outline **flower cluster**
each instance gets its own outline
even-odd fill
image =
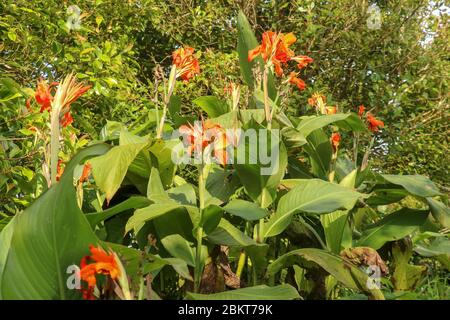
[[[326,103],[326,98],[325,96],[321,94],[316,92],[308,99],[308,104],[316,108],[316,110],[322,114],[336,114],[337,112],[337,107],[335,106],[328,106]]]
[[[294,51],[289,48],[297,39],[293,33],[284,34],[280,32],[265,31],[262,36],[262,41],[260,45],[248,52],[248,61],[250,62],[254,60],[257,56],[261,55],[266,64],[267,67],[273,66],[275,73],[279,78],[284,74],[283,67],[290,61],[295,61],[299,70],[303,69],[309,64],[313,62],[313,59],[307,56],[302,55],[298,56],[295,55]],[[287,81],[288,82],[297,86],[299,90],[303,90],[306,86],[303,80],[298,77],[299,72],[291,72]]]
[[[381,128],[384,127],[384,122],[378,119],[373,115],[369,112],[366,115],[366,119],[368,123],[368,127],[370,131],[374,132],[378,132],[380,127]],[[365,112],[365,108],[364,105],[360,105],[358,108],[358,114],[360,118],[362,118]]]
[[[51,112],[53,106],[57,103],[60,110],[59,115],[60,121],[60,125],[65,128],[73,122],[73,118],[70,112],[70,105],[88,90],[89,90],[91,86],[85,86],[76,82],[76,78],[73,74],[69,74],[61,83],[53,82],[50,84],[45,80],[41,79],[38,81],[36,90],[34,94],[34,98],[37,104],[40,105],[40,111],[41,113],[45,111]],[[33,97],[30,97],[26,102],[26,106],[28,110],[31,110],[31,101]],[[52,94],[52,89],[57,88],[54,97]]]
[[[200,72],[199,63],[197,59],[194,54],[194,49],[190,47],[182,47],[172,52],[172,57],[173,61],[172,64],[176,66],[176,78],[180,77],[186,82]]]
[[[203,121],[198,121],[193,125],[182,125],[179,129],[179,133],[183,136],[185,145],[187,148],[187,153],[190,155],[199,156],[199,155],[203,157],[208,147],[210,147],[214,157],[221,165],[226,165],[228,162],[227,146],[234,142],[228,137],[224,128],[217,124],[206,123]]]
[[[118,261],[118,258],[114,252],[107,253],[100,247],[95,247],[92,245],[89,246],[92,255],[83,257],[80,264],[81,267],[80,272],[80,276],[81,280],[87,282],[87,288],[82,288],[83,298],[90,300],[94,299],[94,289],[97,283],[96,275],[100,274],[108,276],[113,280],[120,278],[121,273]]]

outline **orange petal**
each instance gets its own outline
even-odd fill
[[[289,33],[284,35],[283,38],[283,42],[288,46],[289,46],[296,42],[297,39],[295,35],[291,32]]]
[[[257,56],[261,53],[261,46],[257,46],[257,47],[251,50],[249,50],[248,55],[248,62],[249,62],[253,61],[256,57]]]

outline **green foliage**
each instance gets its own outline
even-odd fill
[[[367,3],[344,0],[332,2],[304,1],[198,1],[194,7],[182,1],[80,1],[80,27],[67,24],[67,4],[56,1],[6,1],[0,5],[0,228],[0,299],[80,299],[80,291],[67,288],[67,266],[79,264],[91,244],[111,249],[121,275],[109,290],[102,280],[97,285],[96,297],[122,299],[338,299],[363,294],[373,299],[417,297],[420,287],[440,290],[450,265],[448,187],[449,169],[447,127],[448,110],[447,39],[443,12],[430,14],[441,2],[404,0],[380,4],[382,15],[381,29],[367,28]],[[221,142],[237,151],[245,145],[245,163],[224,164],[177,164],[172,160],[181,141],[169,137],[180,126],[201,119],[204,126],[227,129],[263,130],[267,136],[250,139],[204,140],[200,144],[207,152]],[[73,124],[59,131],[60,153],[52,154],[49,138],[52,133],[48,111],[40,112],[35,96],[35,83],[40,77],[55,82],[71,71],[93,88],[69,107],[74,117]],[[272,66],[260,57],[248,63],[248,51],[259,45],[262,31],[270,30],[294,33],[299,37],[292,50],[312,57],[315,62],[300,72],[308,87],[300,92],[284,77],[275,77]],[[182,44],[193,47],[200,62],[200,74],[186,82],[168,78],[171,65],[170,54]],[[313,92],[325,94],[329,105],[338,106],[337,114],[315,114],[307,102]],[[377,134],[367,129],[366,119],[355,114],[360,103],[385,123],[385,127]],[[57,184],[49,182],[50,155],[62,160],[64,173]],[[276,162],[269,165],[254,155],[269,141],[273,143],[268,150]],[[378,288],[366,268],[387,266]],[[239,91],[239,98],[228,91],[232,82]],[[363,252],[353,260],[341,252]],[[340,142],[330,139],[332,133],[340,133]],[[92,174],[85,171],[87,162],[92,166]],[[269,119],[265,109],[273,112],[273,119]],[[446,297],[440,291],[432,297]]]

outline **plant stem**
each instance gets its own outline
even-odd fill
[[[243,269],[245,265],[246,260],[246,256],[245,251],[241,251],[236,272],[236,276],[239,278],[241,278],[241,276]]]
[[[330,165],[329,181],[332,183],[334,182],[335,172],[337,157],[337,151],[335,152],[333,152],[332,159]]]
[[[57,181],[56,177],[57,177],[58,156],[59,152],[59,130],[60,132],[59,123],[59,113],[58,108],[53,107],[51,114],[51,131],[50,154],[50,167],[51,181],[51,185],[55,185]]]
[[[361,167],[360,171],[362,171],[367,167],[368,163],[369,156],[375,140],[375,136],[373,136],[370,142],[369,146],[366,151],[363,158],[361,165]]]
[[[353,148],[354,158],[355,168],[359,167],[358,166],[357,162],[358,156],[358,149],[359,137],[359,133],[354,133]]]
[[[158,139],[161,138],[165,121],[167,114],[167,110],[171,97],[173,93],[176,81],[176,66],[174,65],[173,64],[169,78],[169,84],[167,93],[165,95],[164,99],[163,110],[159,125],[158,127],[157,136]]]
[[[202,247],[203,229],[200,225],[197,229],[196,235],[197,245],[195,261],[194,280],[194,292],[199,292],[201,282],[201,278],[203,270],[203,266],[201,260],[202,254],[201,256]],[[202,218],[205,200],[205,184],[204,169],[204,165],[202,164],[198,167],[199,173],[199,200],[200,222]]]
[[[268,100],[268,70],[267,65],[264,69],[263,76],[263,84],[264,102],[264,106],[265,114],[267,125],[267,129],[270,130],[271,130],[271,115],[270,108]]]

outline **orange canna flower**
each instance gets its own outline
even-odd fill
[[[41,106],[40,111],[41,112],[45,111],[46,110],[50,111],[51,109],[51,104],[53,100],[53,97],[51,93],[51,89],[59,83],[53,82],[49,85],[47,81],[41,78],[37,83],[37,87],[36,90],[34,94],[34,98],[39,105]],[[32,97],[30,97],[26,102],[26,106],[29,111],[31,111],[31,107],[30,105]]]
[[[86,162],[83,167],[82,176],[81,174],[80,180],[79,178],[80,183],[87,181],[92,169],[92,165],[88,162]]]
[[[62,127],[66,127],[72,123],[73,121],[73,119],[71,115],[70,111],[66,113],[65,113],[60,120],[60,123]]]
[[[329,115],[336,114],[337,112],[337,107],[335,106],[328,106],[324,109],[326,110],[326,114]]]
[[[57,167],[57,171],[56,180],[59,181],[64,171],[64,168],[62,166],[63,162],[62,160],[58,160]]]
[[[92,255],[83,257],[80,264],[80,278],[88,284],[88,289],[82,289],[83,295],[85,299],[93,299],[93,290],[97,283],[96,276],[97,274],[101,274],[109,276],[113,280],[117,279],[120,275],[120,270],[117,260],[116,262],[117,257],[112,251],[109,253],[105,252],[101,247],[95,247],[92,245],[89,246]],[[89,264],[88,262],[94,262]]]
[[[59,85],[54,97],[54,105],[58,107],[60,111],[60,117],[66,116],[64,115],[69,112],[71,104],[75,101],[82,95],[92,87],[90,85],[85,87],[82,83],[78,83],[74,74],[70,72]],[[68,115],[68,119],[72,117]]]
[[[338,149],[340,143],[341,137],[339,133],[335,132],[336,133],[332,133],[331,138],[331,143],[333,151],[333,153],[336,153]]]
[[[325,96],[321,94],[316,92],[317,93],[313,93],[313,94],[308,100],[308,104],[311,106],[316,106],[319,104],[320,104],[324,105],[326,102],[326,98]]]
[[[306,66],[314,61],[312,58],[303,55],[303,56],[294,57],[291,59],[297,62],[297,67],[300,69],[302,69],[306,67]]]
[[[295,53],[289,48],[297,39],[293,33],[284,34],[280,32],[278,33],[270,31],[265,31],[262,36],[262,41],[260,45],[248,52],[248,61],[251,62],[260,54],[266,63],[273,63],[275,74],[280,77],[283,73],[282,64],[285,64],[291,60],[297,61],[299,66],[305,66],[313,60],[306,56],[295,56]]]
[[[212,146],[213,155],[221,165],[226,165],[228,162],[228,154],[226,148],[234,141],[228,137],[225,130],[219,125],[202,122],[196,122],[193,127],[191,124],[187,125],[182,125],[179,129],[180,134],[184,137],[184,141],[187,148],[187,153],[192,155],[193,151],[197,155],[203,155],[203,153],[208,146]]]
[[[365,109],[364,105],[360,105],[358,108],[358,115],[361,119],[364,113]]]
[[[378,132],[379,130],[379,128],[384,127],[384,122],[375,118],[371,113],[368,113],[367,116],[369,130],[373,132]]]
[[[200,73],[199,63],[197,59],[194,54],[194,49],[190,47],[182,47],[172,52],[172,57],[173,61],[172,64],[176,66],[177,70],[176,71],[176,78],[181,77],[186,83],[191,78]]]
[[[288,82],[292,84],[295,84],[300,91],[304,90],[306,86],[305,82],[301,79],[297,77],[297,73],[295,72],[291,72],[288,79]]]

